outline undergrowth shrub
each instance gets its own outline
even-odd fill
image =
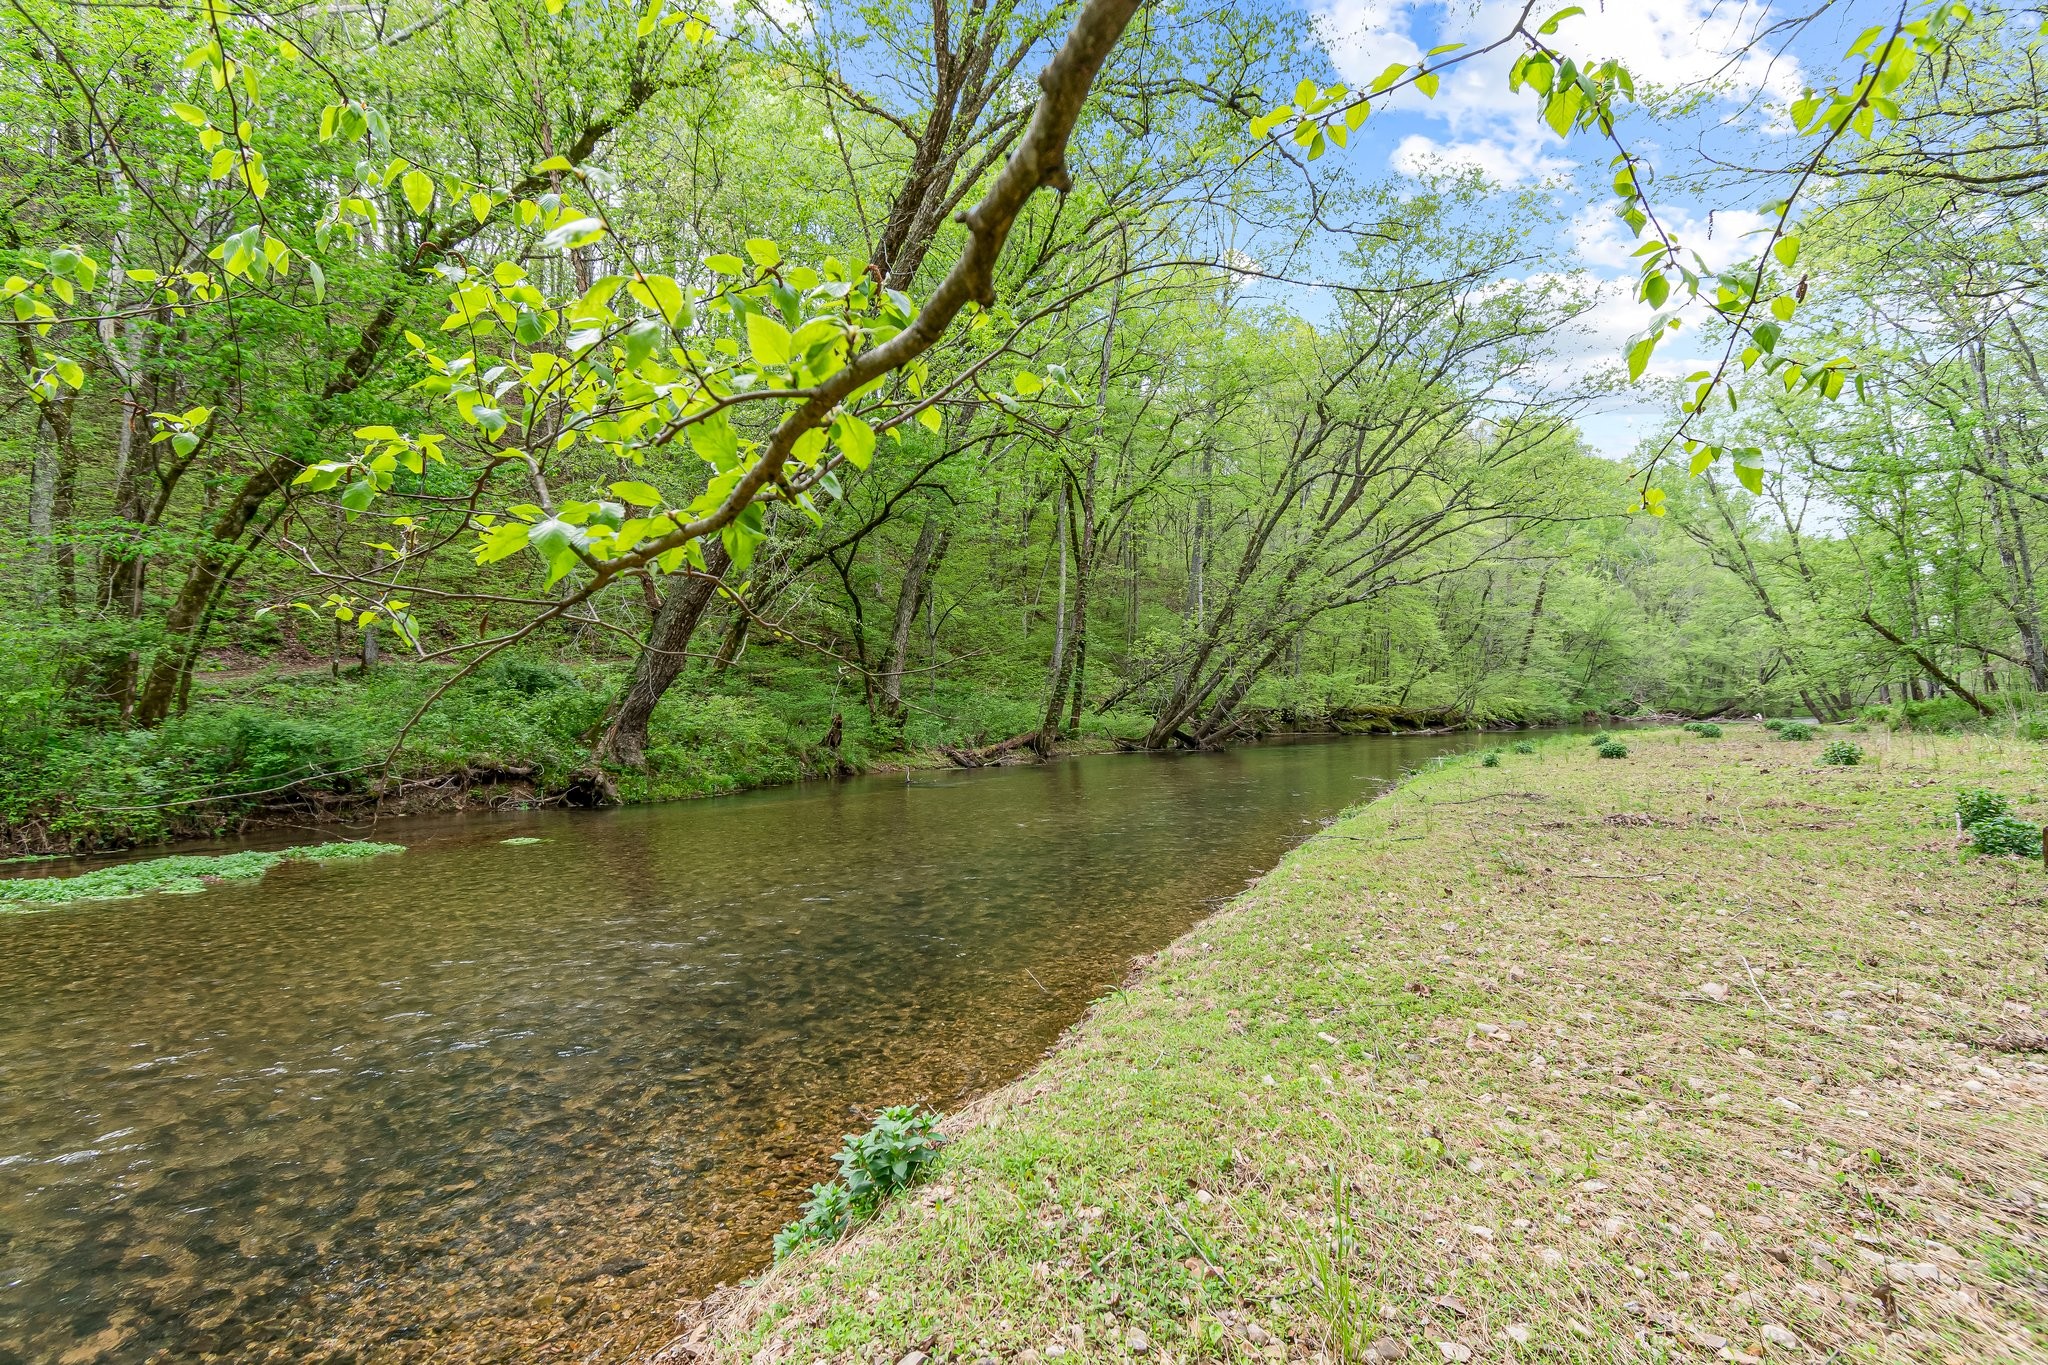
[[[1787,722],[1780,720],[1766,720],[1762,726],[1763,730],[1774,732],[1781,732]]]
[[[1812,740],[1817,732],[1816,727],[1810,723],[1799,721],[1788,721],[1781,724],[1778,730],[1779,738],[1784,741],[1804,742]]]
[[[1513,747],[1515,754],[1527,755],[1536,753],[1536,745],[1532,742],[1524,740],[1516,743]]]
[[[1593,747],[1597,748],[1612,741],[1612,737],[1609,733],[1602,731],[1591,737],[1590,743]]]
[[[1601,759],[1622,759],[1628,756],[1629,750],[1627,745],[1618,740],[1610,739],[1600,745],[1596,752]]]
[[[1501,756],[1498,751],[1487,751],[1481,755],[1480,761],[1481,766],[1491,768],[1500,766]]]
[[[1968,788],[1958,791],[1956,798],[1956,813],[1961,824],[1966,828],[1970,828],[1985,820],[2009,814],[2011,807],[2009,799],[2003,795],[1984,788]]]
[[[2042,847],[2041,831],[2030,823],[2007,813],[1998,813],[1980,820],[1970,827],[1974,837],[1974,850],[1982,855],[2031,857],[2039,853]]]
[[[872,1215],[887,1196],[915,1184],[937,1158],[944,1139],[936,1132],[939,1114],[910,1105],[887,1107],[866,1135],[846,1135],[844,1148],[837,1154],[839,1180],[815,1186],[801,1216],[776,1235],[773,1249],[778,1260],[809,1242],[834,1240],[857,1220]]]
[[[1821,764],[1837,766],[1855,766],[1861,763],[1864,755],[1861,747],[1852,741],[1838,740],[1826,744],[1819,756]]]
[[[1684,729],[1702,738],[1715,739],[1722,737],[1723,733],[1722,727],[1718,723],[1703,721],[1695,721],[1684,725]]]

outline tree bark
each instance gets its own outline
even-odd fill
[[[1994,717],[1994,710],[1921,651],[1876,620],[1866,609],[1858,616],[1859,620],[1909,656],[1931,677],[1969,703],[1986,718]],[[1907,688],[1911,689],[1913,680],[1909,678]]]
[[[644,767],[651,718],[662,697],[686,665],[688,644],[730,563],[722,541],[711,541],[704,552],[705,574],[684,577],[664,595],[647,643],[640,654],[632,682],[622,696],[598,747],[602,759],[636,768]]]
[[[943,555],[949,533],[940,528],[940,517],[935,511],[924,519],[916,546],[899,589],[889,650],[885,658],[881,691],[884,712],[895,716],[902,711],[901,696],[903,675],[906,667],[912,628],[926,592],[928,579]]]

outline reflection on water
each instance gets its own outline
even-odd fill
[[[1333,812],[1462,738],[1374,739],[1254,746],[1215,756],[1095,758],[999,771],[869,779],[663,807],[384,827],[409,853],[346,867],[287,863],[256,884],[0,919],[0,1360],[619,1359],[666,1338],[677,1299],[753,1270],[842,1135],[883,1104],[918,1099],[944,1108],[1022,1072],[1139,954],[1159,948]]]

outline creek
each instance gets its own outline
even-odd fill
[[[757,1270],[839,1142],[889,1102],[951,1107],[1024,1073],[1141,955],[1161,948],[1335,814],[1436,755],[1497,740],[1449,735],[1268,742],[1216,754],[1104,756],[973,772],[900,773],[665,806],[382,823],[372,836],[409,845],[405,854],[334,866],[286,863],[258,882],[0,917],[0,1365],[67,1360],[626,1360],[672,1336],[677,1302]]]

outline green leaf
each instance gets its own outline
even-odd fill
[[[645,482],[623,481],[611,484],[608,491],[623,503],[632,506],[652,508],[659,508],[666,505],[666,501],[660,491]]]
[[[208,116],[204,110],[188,103],[172,102],[169,107],[172,113],[188,124],[197,127],[205,126],[208,122]]]
[[[313,296],[315,303],[324,302],[325,288],[326,284],[324,271],[318,262],[308,259],[306,263],[312,287]]]
[[[1414,86],[1427,98],[1434,99],[1439,89],[1440,79],[1438,73],[1432,71],[1420,73],[1415,77]]]
[[[1735,473],[1741,485],[1753,494],[1760,495],[1762,491],[1762,481],[1763,471],[1760,466],[1743,463],[1739,461],[1734,464]]]
[[[744,247],[750,259],[757,265],[765,269],[775,267],[781,259],[777,246],[771,239],[757,238],[745,242]]]
[[[745,264],[737,257],[723,253],[706,256],[704,263],[713,272],[724,275],[739,276],[744,272]]]
[[[943,421],[942,415],[936,406],[930,406],[920,411],[917,417],[918,422],[931,431],[936,433],[941,429]]]
[[[1773,255],[1784,268],[1791,269],[1796,263],[1800,254],[1801,241],[1797,236],[1783,236],[1773,245]]]
[[[435,189],[432,177],[422,170],[415,168],[408,171],[401,177],[400,187],[406,201],[416,215],[424,215],[434,201]]]
[[[1566,8],[1554,14],[1540,26],[1538,31],[1540,36],[1550,36],[1556,33],[1560,24],[1565,20],[1585,13],[1583,8],[1575,5]]]
[[[791,360],[791,333],[778,322],[762,314],[750,312],[746,319],[746,329],[750,351],[758,363],[769,366],[786,366]]]
[[[870,425],[860,418],[851,414],[843,414],[832,423],[831,434],[849,463],[859,470],[865,470],[869,465],[876,443],[875,433]]]
[[[1642,339],[1631,346],[1627,353],[1627,366],[1631,381],[1639,380],[1645,371],[1653,353],[1657,338],[1653,335]]]
[[[1033,373],[1026,371],[1020,371],[1014,376],[1013,383],[1017,393],[1028,396],[1040,393],[1044,387],[1043,380]]]

